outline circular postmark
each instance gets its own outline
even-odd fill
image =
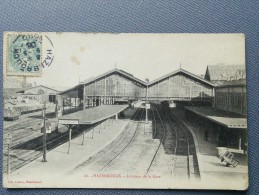
[[[43,56],[41,64],[42,68],[49,67],[52,63],[54,59],[54,46],[50,38],[46,35],[44,35],[44,44],[42,49],[43,51]]]
[[[48,67],[51,65],[54,59],[54,47],[53,43],[49,37],[49,36],[45,35],[41,33],[12,33],[7,36],[8,45],[7,43],[7,59],[6,74],[9,76],[41,76],[43,68]]]
[[[28,76],[40,76],[42,71],[41,61],[42,51],[42,35],[35,33],[33,34],[9,34],[8,37],[8,54],[7,71],[7,75]]]

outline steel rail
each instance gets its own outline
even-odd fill
[[[162,144],[163,143],[164,143],[166,131],[164,126],[160,115],[159,113],[155,108],[155,112],[156,111],[161,122],[161,125],[163,129],[163,135],[162,139],[159,144],[159,146],[158,146],[154,155],[152,159],[146,172],[146,176],[147,175],[153,163],[155,158],[157,155],[160,148]]]
[[[136,135],[137,130],[139,129],[140,121],[141,120],[139,120],[137,124],[137,126],[134,133],[132,137],[125,147],[113,158],[104,166],[97,172],[99,173],[108,166],[109,166],[111,162],[113,162],[121,153],[122,155],[123,150],[124,152],[125,150],[130,144],[134,139]],[[133,120],[134,122],[135,120],[137,117],[139,113],[140,109],[139,107],[137,111],[137,112]],[[143,109],[140,116],[140,119],[142,118],[144,111]],[[131,125],[133,126],[134,123]]]
[[[175,127],[172,123],[171,119],[169,119],[171,118],[167,116],[167,118],[169,122],[169,123],[174,131],[175,133],[175,142],[174,155],[175,155],[174,159],[173,168],[171,172],[171,174],[172,174],[175,167],[177,156],[176,157],[177,152],[178,142],[178,132]]]
[[[175,121],[175,122],[179,128],[177,129],[180,130],[184,133],[187,143],[187,171],[188,177],[190,180],[190,144],[188,136],[184,128],[180,125],[178,120],[172,118],[171,114],[170,116],[171,120]]]
[[[23,161],[24,162],[17,165],[19,166],[14,166],[12,170],[11,171],[17,170],[19,168],[27,164],[33,160],[34,160],[40,156],[41,156],[43,152],[38,150],[44,147],[42,146],[38,147],[33,149],[33,150],[22,155],[17,157],[17,156],[12,155],[12,157],[17,159],[21,161]],[[48,142],[47,142],[46,146],[56,141],[68,136],[68,133],[65,133],[65,134],[54,139]],[[66,140],[63,140],[59,143],[58,143],[52,148],[46,151],[48,152],[61,145],[65,143],[68,140],[64,139]],[[72,135],[72,139],[76,138],[82,135],[85,132],[80,132],[82,133]],[[28,156],[31,155],[32,157],[32,158],[25,160],[20,158],[23,158]],[[18,144],[12,148],[17,147],[21,145],[25,143],[20,143],[22,144]],[[35,154],[33,157],[32,154]],[[81,129],[77,129],[78,131]],[[41,153],[38,153],[39,152]]]

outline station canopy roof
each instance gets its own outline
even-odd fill
[[[214,87],[214,84],[207,80],[201,77],[187,71],[181,68],[177,70],[163,76],[148,83],[139,79],[135,77],[131,74],[123,70],[121,70],[116,68],[95,77],[92,77],[84,81],[73,87],[68,89],[61,92],[59,93],[62,94],[63,94],[72,90],[75,90],[82,86],[95,81],[104,77],[115,73],[118,74],[122,75],[127,78],[136,82],[144,86],[144,87],[151,86],[154,84],[163,80],[174,75],[176,75],[180,73],[188,76],[191,78],[196,80],[209,86]]]
[[[80,82],[80,84],[87,84],[99,79],[111,74],[117,73],[124,76],[129,79],[133,80],[145,86],[148,84],[146,82],[139,79],[135,77],[131,74],[125,71],[115,68],[96,77],[93,77],[89,79],[84,82]]]
[[[207,80],[206,80],[201,77],[187,71],[181,68],[177,70],[163,76],[150,82],[148,85],[150,86],[167,78],[177,74],[181,73],[188,76],[201,82],[202,83],[206,84],[212,87],[215,86],[212,83]]]
[[[247,129],[247,119],[242,116],[241,115],[226,111],[217,109],[212,107],[184,107],[188,110],[211,121],[226,127],[230,128],[243,129]]]
[[[69,114],[59,117],[59,123],[64,124],[94,124],[104,120],[113,116],[119,113],[124,110],[129,106],[127,105],[102,105],[100,106],[99,106],[91,108],[73,113]]]

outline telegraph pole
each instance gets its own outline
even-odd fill
[[[10,172],[10,145],[8,142],[8,153],[7,166],[7,173],[9,176]]]
[[[42,110],[43,120],[43,158],[42,162],[47,162],[46,155],[46,149],[47,151],[46,144],[47,135],[46,130],[46,120],[45,116],[46,112],[46,102],[44,102],[43,111]]]

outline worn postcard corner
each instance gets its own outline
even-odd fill
[[[94,188],[177,189],[201,189],[246,190],[248,186],[248,162],[246,73],[245,58],[245,34],[125,34],[97,33],[13,32],[5,32],[3,43],[3,127],[3,187],[8,188]]]

